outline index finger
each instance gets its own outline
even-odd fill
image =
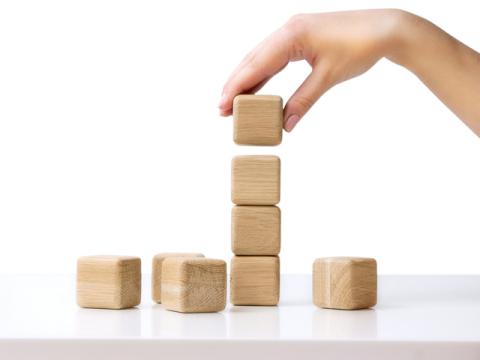
[[[292,47],[292,43],[290,37],[281,29],[271,35],[256,47],[239,65],[231,75],[224,87],[221,101],[219,105],[221,115],[226,116],[231,114],[233,104],[233,100],[236,95],[243,93],[253,93],[257,91],[272,77],[286,66],[291,59]]]

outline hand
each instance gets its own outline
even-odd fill
[[[294,16],[283,26],[268,37],[246,56],[232,74],[225,85],[219,106],[221,115],[228,116],[232,111],[233,98],[240,93],[254,93],[279,72],[291,61],[306,60],[313,69],[309,75],[286,103],[284,111],[284,127],[286,131],[291,131],[299,121],[319,98],[329,89],[335,85],[359,75],[371,68],[380,58],[385,57],[413,72],[432,92],[480,137],[480,54],[454,38],[430,22],[410,13],[393,9],[385,9],[299,15]]]
[[[231,115],[233,98],[240,93],[253,93],[260,89],[267,81],[280,71],[291,61],[306,60],[312,68],[311,72],[285,105],[284,116],[284,129],[290,132],[320,96],[336,84],[359,75],[371,68],[388,50],[392,43],[394,31],[404,12],[397,10],[363,10],[345,12],[299,15],[294,16],[283,26],[267,38],[248,54],[234,71],[225,85],[219,107],[222,116]]]

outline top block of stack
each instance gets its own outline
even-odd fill
[[[282,139],[283,115],[283,105],[282,98],[278,96],[264,95],[239,95],[234,98],[233,107],[234,129],[234,143],[241,145],[277,145],[281,143]]]

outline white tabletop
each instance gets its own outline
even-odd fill
[[[278,307],[228,307],[224,312],[209,314],[182,314],[168,311],[150,301],[149,276],[144,276],[142,303],[138,308],[126,310],[102,310],[78,308],[75,302],[75,276],[0,276],[0,359],[110,359],[159,359],[163,356],[176,359],[191,358],[207,358],[244,359],[249,356],[282,359],[300,358],[371,359],[381,358],[396,359],[449,359],[480,359],[480,276],[379,276],[379,303],[373,310],[347,311],[319,309],[311,303],[311,277],[307,275],[289,275],[282,278],[281,302]]]

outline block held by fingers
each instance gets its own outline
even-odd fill
[[[236,144],[243,145],[258,145],[269,146],[281,144],[282,139],[283,117],[283,102],[281,97],[269,95],[238,95],[234,98],[233,107],[234,128],[233,139]]]

